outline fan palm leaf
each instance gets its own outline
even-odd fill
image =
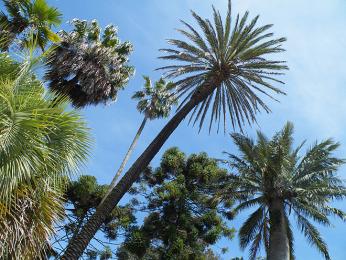
[[[33,75],[28,68],[23,68],[19,66],[31,66],[28,62],[19,65],[10,60],[8,56],[1,54],[0,83],[0,196],[0,227],[2,231],[0,235],[0,258],[9,259],[33,259],[45,250],[49,237],[53,231],[53,226],[63,214],[63,194],[66,181],[71,174],[76,172],[87,157],[89,144],[88,129],[79,114],[74,111],[65,111],[66,103],[61,100],[54,103],[45,98],[43,85]],[[6,74],[12,69],[12,73]]]
[[[121,43],[117,35],[117,29],[112,25],[108,25],[101,36],[101,29],[95,19],[90,22],[73,18],[72,23],[74,29],[70,32],[61,31],[60,36],[62,41],[56,44],[48,58],[48,70],[45,76],[49,83],[49,88],[54,92],[62,96],[67,96],[71,101],[73,106],[78,108],[93,104],[108,103],[111,101],[115,101],[119,90],[123,89],[134,72],[134,68],[128,65],[128,56],[132,50],[132,45],[128,42]]]

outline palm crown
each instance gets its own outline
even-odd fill
[[[175,60],[178,64],[158,68],[165,71],[165,75],[170,78],[176,78],[182,76],[176,83],[178,90],[179,96],[186,95],[180,107],[187,102],[194,93],[201,91],[201,87],[207,85],[210,95],[195,107],[190,120],[194,117],[194,124],[199,120],[199,126],[201,129],[207,113],[211,107],[209,132],[214,121],[219,123],[222,118],[226,129],[226,116],[228,112],[233,127],[237,126],[241,128],[246,120],[249,124],[255,121],[255,115],[262,108],[267,112],[271,111],[258,94],[259,93],[272,97],[268,91],[284,94],[279,88],[273,86],[273,83],[283,83],[275,78],[283,70],[287,69],[283,62],[266,59],[265,55],[284,51],[280,44],[287,39],[283,38],[272,39],[273,33],[266,32],[273,25],[256,26],[258,15],[248,23],[248,11],[241,18],[238,14],[235,21],[231,21],[231,1],[229,1],[228,12],[224,23],[220,14],[214,7],[214,24],[207,19],[202,18],[192,11],[193,16],[199,25],[201,32],[199,32],[186,22],[182,21],[188,30],[179,30],[189,41],[171,39],[167,42],[174,47],[160,50],[169,54],[161,57],[162,59]]]
[[[314,144],[302,157],[298,156],[302,145],[295,149],[293,147],[293,126],[289,122],[283,130],[274,136],[272,140],[268,140],[262,133],[258,132],[258,139],[256,143],[247,137],[239,134],[232,135],[234,141],[240,152],[240,156],[229,154],[229,164],[238,173],[232,176],[230,185],[224,192],[224,197],[231,195],[240,202],[234,210],[234,214],[253,206],[259,206],[244,223],[239,232],[241,248],[251,244],[251,256],[253,260],[262,242],[268,252],[270,244],[270,224],[272,220],[270,214],[270,207],[274,200],[281,200],[284,204],[284,216],[287,222],[287,236],[290,243],[291,259],[293,259],[293,238],[288,217],[293,212],[299,228],[309,241],[323,253],[326,259],[330,259],[327,248],[316,227],[311,224],[310,219],[327,226],[331,224],[328,217],[334,215],[344,219],[345,215],[342,211],[328,205],[332,200],[343,198],[346,194],[346,189],[341,180],[337,177],[335,172],[344,161],[331,155],[339,145],[330,140]]]
[[[55,8],[48,5],[45,0],[3,0],[8,15],[1,11],[0,18],[1,42],[0,47],[3,50],[7,50],[9,46],[17,35],[23,34],[22,41],[22,45],[25,45],[34,40],[41,49],[43,50],[49,40],[55,42],[59,40],[59,37],[51,30],[53,26],[58,26],[61,22],[61,13]],[[33,36],[33,39],[29,38]]]
[[[137,108],[139,112],[144,114],[147,118],[151,120],[156,118],[167,117],[171,110],[173,105],[177,104],[177,97],[171,92],[175,89],[175,85],[171,82],[167,82],[162,78],[155,82],[154,86],[153,86],[149,77],[144,77],[145,83],[143,90],[139,91],[136,91],[132,98],[138,100]]]
[[[69,97],[75,107],[82,107],[92,104],[106,103],[116,99],[118,90],[123,89],[130,77],[134,72],[133,67],[127,65],[128,57],[132,50],[132,45],[128,42],[121,43],[117,35],[117,29],[112,25],[107,25],[101,37],[101,29],[95,19],[89,23],[84,20],[74,19],[72,22],[74,29],[70,32],[60,31],[61,41],[55,48],[48,59],[46,78],[49,82],[50,89],[59,94]]]

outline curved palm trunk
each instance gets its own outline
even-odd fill
[[[120,166],[109,187],[108,190],[102,200],[100,204],[101,205],[105,200],[115,186],[116,184],[117,179],[118,179],[125,167],[125,166],[129,159],[132,153],[141,134],[144,128],[147,121],[147,117],[144,117],[144,118],[133,140],[122,162]]]
[[[77,237],[69,243],[65,252],[61,259],[66,260],[77,260],[83,253],[83,252],[100,227],[102,223],[107,216],[115,207],[120,200],[137,179],[142,171],[150,162],[159,151],[164,143],[192,109],[211,94],[215,88],[213,87],[220,85],[222,81],[221,77],[214,79],[203,85],[195,92],[191,98],[174,116],[165,126],[147,148],[131,167],[125,174],[113,189],[102,205],[99,206],[96,211],[91,217],[81,230]]]
[[[269,207],[270,221],[270,236],[269,249],[268,260],[290,260],[290,255],[289,240],[287,234],[287,225],[284,210],[284,204],[281,199],[277,199],[272,201]]]

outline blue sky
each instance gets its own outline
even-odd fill
[[[252,17],[260,13],[259,24],[274,23],[273,30],[277,36],[284,36],[289,39],[285,45],[287,52],[279,58],[287,60],[290,69],[284,79],[286,83],[284,89],[288,95],[280,97],[280,103],[267,100],[273,112],[269,114],[261,114],[258,118],[258,126],[246,127],[247,135],[254,136],[255,130],[259,129],[269,136],[282,127],[287,120],[292,121],[295,125],[295,135],[297,143],[307,139],[307,144],[331,137],[342,143],[338,153],[341,157],[346,157],[346,72],[346,0],[327,1],[323,0],[233,0],[233,13],[249,10]],[[83,111],[92,131],[95,142],[91,158],[84,173],[95,175],[101,183],[109,183],[128,147],[142,119],[130,97],[134,91],[142,87],[143,83],[142,75],[148,75],[154,80],[161,76],[153,70],[164,63],[156,58],[159,54],[158,49],[167,46],[165,39],[178,36],[174,29],[180,27],[179,19],[193,22],[189,10],[192,9],[204,17],[211,17],[211,5],[213,4],[225,14],[227,4],[227,0],[177,0],[173,1],[151,0],[101,0],[50,0],[49,3],[57,7],[62,11],[65,21],[75,18],[99,20],[102,26],[112,23],[118,26],[121,39],[131,41],[134,45],[134,51],[130,61],[136,68],[136,74],[126,89],[120,93],[117,103],[107,106],[91,107]],[[213,132],[209,135],[206,128],[198,135],[198,129],[183,122],[166,143],[152,163],[156,167],[163,151],[172,146],[177,146],[187,154],[205,151],[212,157],[223,158],[222,151],[235,152],[235,148],[227,134]],[[331,228],[319,228],[329,246],[330,253],[333,260],[341,260],[346,259],[345,241],[346,225],[335,219]],[[136,158],[164,125],[167,120],[158,120],[148,124],[140,140],[131,162]],[[297,259],[322,259],[321,255],[307,243],[300,233],[295,231],[295,248]],[[222,240],[215,248],[227,246],[230,251],[221,258],[228,259],[232,256],[247,256],[247,252],[241,252],[238,245],[238,239],[232,241]],[[237,229],[244,220],[245,213],[230,224]],[[346,166],[339,171],[342,178],[346,179]],[[346,202],[335,204],[346,211]]]

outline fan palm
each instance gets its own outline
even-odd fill
[[[32,41],[31,37],[33,37],[39,47],[43,50],[48,42],[49,41],[55,42],[59,40],[59,37],[52,31],[52,27],[57,26],[61,23],[61,13],[55,8],[48,5],[45,0],[3,0],[7,14],[3,12],[0,13],[0,31],[1,39],[0,48],[2,51],[6,51],[17,36],[21,35],[24,46],[28,43]]]
[[[68,96],[75,107],[83,107],[90,104],[107,103],[108,101],[116,99],[118,90],[123,89],[130,77],[134,72],[133,68],[127,65],[128,60],[128,56],[132,50],[132,45],[128,42],[121,43],[117,35],[117,29],[112,25],[108,25],[105,29],[101,38],[101,29],[96,20],[90,22],[74,19],[72,22],[74,28],[70,33],[63,31],[60,33],[61,41],[56,45],[48,59],[46,78],[49,82],[49,88],[54,92],[64,96]]]
[[[73,111],[65,111],[65,104],[56,100],[54,105],[44,97],[44,87],[30,72],[30,63],[26,62],[23,66],[13,63],[8,56],[1,54],[0,59],[0,185],[0,259],[32,259],[41,254],[47,244],[49,237],[52,233],[54,224],[64,212],[62,195],[68,175],[77,170],[79,165],[86,159],[89,141],[87,128],[79,115]]]
[[[172,133],[190,112],[194,110],[197,118],[201,120],[199,125],[201,126],[211,105],[211,122],[224,118],[225,123],[228,113],[233,126],[242,126],[244,122],[253,123],[256,113],[262,108],[266,111],[270,110],[260,98],[258,94],[270,95],[269,91],[276,93],[284,93],[279,89],[274,87],[274,83],[283,83],[275,77],[287,68],[283,62],[270,59],[271,55],[283,51],[281,44],[286,38],[272,38],[273,34],[267,32],[272,25],[256,26],[258,16],[249,22],[247,11],[242,17],[238,16],[231,24],[231,6],[229,0],[228,12],[224,23],[218,11],[214,9],[214,26],[208,19],[204,19],[192,12],[202,32],[199,32],[190,25],[184,22],[187,27],[188,31],[181,30],[181,33],[187,37],[189,41],[173,40],[168,41],[176,48],[165,50],[171,54],[161,58],[178,61],[176,65],[167,66],[163,68],[167,71],[167,77],[181,77],[176,83],[178,96],[186,95],[185,99],[177,112],[117,184],[101,206],[89,220],[75,240],[71,241],[62,259],[76,259],[80,256],[90,240],[94,235],[105,217],[116,205],[131,186],[138,178],[141,172],[149,163]]]
[[[171,93],[175,86],[172,82],[165,83],[167,82],[162,78],[159,80],[152,86],[151,80],[145,76],[145,84],[143,90],[139,91],[136,91],[132,98],[138,100],[137,109],[139,112],[144,114],[144,118],[123,160],[108,189],[108,190],[101,203],[103,202],[115,185],[117,180],[121,174],[125,167],[145,126],[148,119],[151,120],[168,117],[173,105],[177,104],[177,100],[175,95]]]
[[[243,210],[253,207],[258,207],[243,224],[239,231],[240,245],[243,248],[250,246],[250,259],[255,259],[258,251],[263,244],[269,260],[277,260],[294,259],[293,250],[293,235],[289,218],[290,214],[294,215],[299,228],[305,237],[324,255],[325,259],[330,259],[327,247],[318,230],[310,221],[310,219],[326,226],[331,226],[329,216],[335,216],[345,219],[345,214],[340,210],[329,205],[334,199],[343,199],[346,195],[346,188],[336,174],[336,170],[344,161],[333,156],[333,153],[339,145],[330,139],[313,145],[303,156],[298,156],[303,145],[293,149],[293,127],[292,123],[287,123],[281,132],[277,133],[270,141],[259,131],[256,142],[241,134],[232,134],[233,139],[240,152],[239,156],[229,154],[229,165],[238,173],[232,175],[228,187],[221,192],[221,197],[229,199],[231,195],[240,202],[233,211],[234,216]]]

